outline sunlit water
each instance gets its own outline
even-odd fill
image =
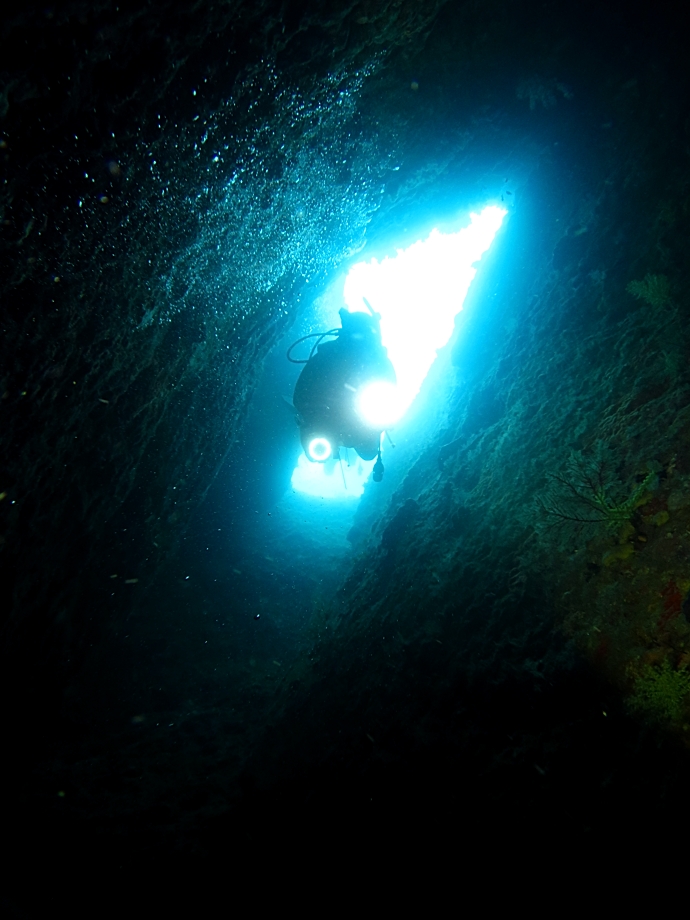
[[[351,268],[345,280],[343,299],[350,312],[366,311],[365,298],[381,316],[382,340],[397,374],[397,418],[401,419],[414,400],[440,348],[447,344],[453,333],[456,316],[461,310],[470,285],[476,274],[476,264],[489,248],[507,212],[492,204],[483,209],[480,214],[470,213],[469,224],[455,233],[442,233],[435,228],[427,238],[397,252],[394,257],[358,263]],[[352,451],[342,451],[343,461],[330,460],[325,463],[312,463],[301,453],[292,476],[292,488],[299,492],[321,498],[351,500],[361,496],[375,461],[363,461]],[[332,326],[338,324],[335,316]]]

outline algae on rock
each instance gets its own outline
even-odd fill
[[[540,507],[549,515],[565,523],[584,524],[604,523],[609,528],[614,530],[630,521],[636,509],[645,503],[656,479],[656,473],[651,469],[626,499],[614,497],[616,486],[610,467],[605,460],[584,458],[580,452],[572,454],[564,473],[552,474],[550,486],[544,496],[539,498]]]
[[[672,668],[668,661],[664,661],[660,667],[646,665],[635,681],[633,693],[628,701],[629,710],[639,714],[652,724],[657,724],[664,728],[681,723],[686,709],[685,703],[690,689],[690,673],[685,670],[677,670]]]

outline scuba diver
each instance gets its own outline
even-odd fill
[[[295,385],[293,404],[296,411],[302,446],[308,459],[313,462],[324,463],[330,459],[340,460],[340,448],[353,448],[362,460],[377,459],[373,472],[373,481],[382,481],[381,445],[384,429],[395,419],[391,417],[391,404],[395,397],[396,373],[381,342],[380,316],[364,298],[369,313],[340,310],[341,328],[305,336],[293,343],[287,353],[288,361],[305,365]],[[292,358],[291,353],[295,346],[309,338],[317,339],[306,361]],[[323,340],[332,336],[332,342]]]

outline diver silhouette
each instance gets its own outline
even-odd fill
[[[373,479],[378,482],[382,479],[381,438],[385,425],[367,419],[360,406],[362,395],[370,384],[386,384],[392,389],[396,383],[395,371],[381,342],[380,317],[365,300],[369,313],[340,310],[341,328],[305,336],[290,347],[287,356],[291,362],[305,364],[295,386],[293,404],[296,411],[302,445],[306,455],[312,462],[324,462],[329,459],[339,459],[339,448],[352,448],[364,460],[377,459]],[[292,348],[311,337],[318,338],[305,362],[291,358]],[[322,341],[329,336],[334,338],[330,341]]]

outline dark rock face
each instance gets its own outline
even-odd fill
[[[507,826],[583,839],[605,826],[626,834],[630,796],[652,816],[680,789],[690,722],[690,631],[685,614],[690,580],[688,302],[688,76],[679,22],[662,8],[642,18],[621,4],[381,2],[72,5],[28,8],[4,20],[0,92],[2,355],[1,571],[5,696],[15,772],[29,777],[18,825],[42,829],[47,851],[65,832],[107,848],[135,831],[143,848],[222,853],[230,826],[254,834],[257,821],[362,822],[386,837],[463,821],[477,837]],[[342,574],[323,556],[321,594],[309,578],[310,543],[299,549],[287,530],[277,560],[257,556],[231,576],[214,571],[203,596],[182,584],[191,558],[184,544],[230,455],[230,505],[248,517],[263,478],[255,473],[247,410],[268,353],[341,268],[363,255],[412,242],[421,231],[487,201],[502,201],[509,217],[468,296],[466,323],[425,385],[438,413],[423,440],[407,439],[378,491],[368,486],[350,536],[357,555]],[[288,642],[278,616],[255,652],[254,611],[300,604],[306,620]],[[235,660],[218,638],[213,666],[184,640],[216,641],[227,620]],[[476,788],[484,806],[475,814],[461,789]],[[208,639],[188,623],[209,615]],[[238,522],[229,544],[237,554],[244,534]]]
[[[20,670],[30,687],[47,667],[63,672],[78,664],[82,653],[118,604],[109,575],[121,573],[144,580],[167,553],[239,433],[242,418],[263,357],[293,314],[307,280],[313,285],[360,242],[366,221],[378,205],[386,161],[356,110],[365,74],[377,68],[374,42],[391,30],[401,43],[401,21],[416,34],[432,20],[433,7],[408,19],[398,9],[383,9],[370,35],[346,5],[335,13],[304,9],[284,22],[281,8],[236,5],[187,13],[173,6],[113,7],[38,10],[5,23],[6,75],[3,154],[7,175],[3,198],[5,479],[4,587],[16,611],[8,637],[10,658],[29,650]],[[352,28],[361,32],[354,50],[339,47]],[[38,656],[35,636],[51,636]],[[204,417],[224,422],[206,426]]]

